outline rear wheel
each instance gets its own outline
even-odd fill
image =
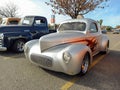
[[[25,41],[23,40],[19,40],[15,41],[15,42],[13,46],[13,50],[16,52],[23,52],[24,51],[24,47]]]
[[[86,74],[89,68],[90,62],[90,58],[88,52],[84,57],[84,58],[82,62],[81,69],[81,73],[82,75]]]

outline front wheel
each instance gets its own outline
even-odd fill
[[[88,52],[84,57],[84,58],[82,62],[81,69],[81,73],[82,75],[86,74],[89,68],[90,62],[90,58]]]
[[[24,47],[25,41],[23,40],[19,40],[15,41],[15,42],[13,46],[13,50],[16,52],[23,52],[24,51]]]

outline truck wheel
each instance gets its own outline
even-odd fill
[[[81,65],[81,74],[84,75],[86,74],[89,68],[90,62],[89,54],[87,53],[84,57],[84,58]]]
[[[24,47],[25,41],[21,40],[17,40],[17,42],[16,40],[13,46],[13,50],[16,52],[23,52],[24,51]]]

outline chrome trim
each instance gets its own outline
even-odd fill
[[[52,58],[51,58],[47,56],[40,55],[38,54],[39,55],[35,54],[31,54],[31,60],[35,63],[45,66],[49,67],[53,67],[52,66],[53,63]]]
[[[0,47],[0,51],[7,51],[7,48],[5,47]]]

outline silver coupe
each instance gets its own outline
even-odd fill
[[[61,23],[57,31],[57,33],[54,33],[43,36],[39,39],[30,41],[25,44],[24,51],[26,58],[37,65],[43,68],[59,72],[62,72],[69,75],[74,75],[80,73],[84,75],[85,74],[86,74],[92,62],[93,58],[93,56],[101,52],[107,53],[108,51],[109,45],[109,41],[108,37],[104,34],[101,33],[100,25],[95,21],[91,19],[87,19],[83,18],[85,19],[74,19],[65,21]]]

